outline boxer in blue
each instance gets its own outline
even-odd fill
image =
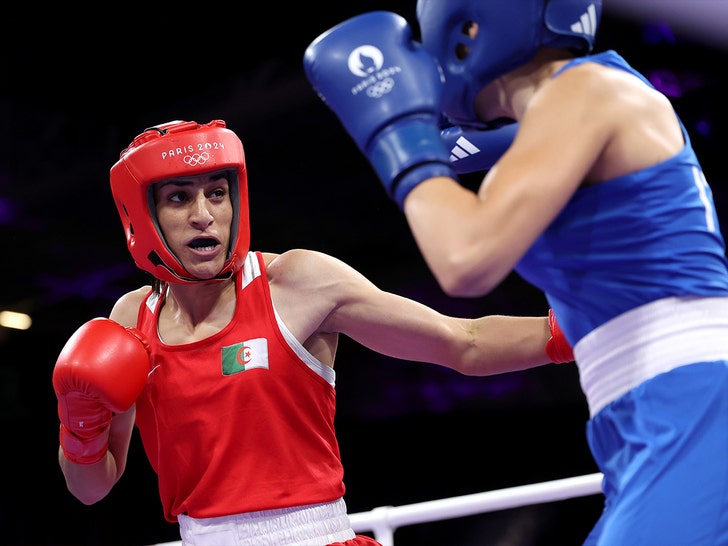
[[[388,194],[402,210],[422,254],[444,291],[455,297],[487,295],[513,270],[544,291],[574,351],[590,413],[586,433],[593,457],[604,474],[605,509],[584,544],[604,546],[703,546],[728,544],[728,272],[725,245],[710,188],[684,126],[668,100],[614,50],[593,51],[601,13],[600,0],[418,0],[417,10],[420,38],[415,40],[409,23],[397,14],[381,11],[366,13],[337,25],[314,40],[303,55],[307,77],[370,162]],[[443,115],[458,130],[479,136],[479,148],[488,148],[488,131],[496,121],[511,120],[512,143],[496,137],[495,156],[477,192],[458,184],[457,162],[451,162],[452,141],[440,139]]]

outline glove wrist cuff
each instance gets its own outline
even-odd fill
[[[551,337],[547,342],[545,348],[546,355],[554,363],[561,364],[575,361],[572,347],[566,339],[557,321],[552,309],[549,309],[548,318],[548,323]]]
[[[109,436],[109,427],[102,429],[98,435],[87,438],[81,438],[68,429],[65,425],[61,424],[59,433],[60,445],[66,458],[73,463],[81,465],[90,465],[98,462],[103,459],[108,448]]]
[[[457,176],[452,168],[449,164],[437,163],[426,163],[428,164],[419,165],[413,168],[399,178],[394,186],[392,198],[402,210],[404,206],[404,201],[408,194],[418,185],[428,179],[436,177],[449,177],[457,180]]]
[[[421,170],[417,167],[424,165],[438,165],[436,176],[444,175],[456,178],[455,172],[450,165],[449,154],[442,140],[436,117],[429,114],[421,114],[398,120],[377,134],[364,151],[388,194],[401,207],[405,196],[419,183],[430,177],[426,174],[427,169]],[[419,173],[420,179],[416,180],[415,173]],[[404,178],[408,178],[407,183],[403,184]]]

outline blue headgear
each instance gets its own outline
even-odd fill
[[[417,15],[423,47],[437,58],[445,74],[443,112],[455,124],[481,126],[486,125],[475,115],[474,102],[476,94],[491,81],[531,60],[539,47],[568,48],[584,55],[592,50],[601,14],[601,0],[417,0]],[[472,38],[467,34],[472,23],[477,23],[478,33]]]

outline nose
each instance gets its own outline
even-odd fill
[[[190,219],[193,224],[204,228],[210,225],[214,219],[210,209],[210,204],[207,198],[204,194],[198,194],[193,202]]]

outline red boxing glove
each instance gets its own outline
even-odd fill
[[[575,361],[572,347],[566,339],[557,321],[552,309],[549,309],[548,318],[549,329],[552,337],[547,342],[545,348],[546,353],[550,360],[555,363],[566,363]]]
[[[114,414],[126,411],[133,405],[146,383],[150,365],[150,346],[143,334],[134,328],[126,328],[107,318],[96,318],[84,324],[71,336],[60,353],[54,368],[52,382],[58,401],[58,412],[60,419],[60,443],[66,458],[75,463],[86,465],[96,463],[103,458],[108,447],[110,421]]]

